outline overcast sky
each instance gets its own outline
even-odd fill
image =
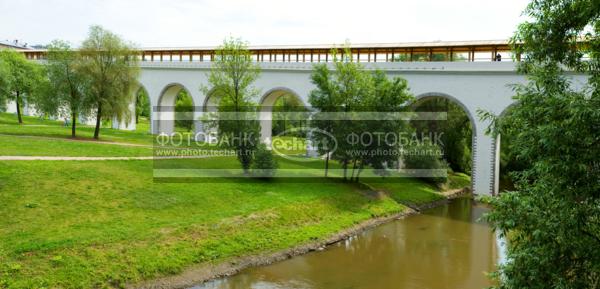
[[[524,0],[413,0],[409,1],[395,0],[332,1],[324,0],[153,0],[0,0],[0,39],[18,39],[31,44],[46,44],[54,39],[63,39],[77,45],[85,38],[90,25],[97,24],[109,29],[141,47],[160,46],[202,46],[217,45],[227,36],[238,36],[254,45],[271,44],[338,44],[348,40],[354,43],[376,43],[395,42],[505,39],[512,35],[518,23],[523,21],[521,13],[528,1]]]

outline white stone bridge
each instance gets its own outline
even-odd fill
[[[391,76],[400,76],[407,79],[410,90],[417,99],[440,97],[448,99],[461,106],[470,118],[473,129],[472,149],[473,155],[472,189],[475,194],[492,194],[498,192],[499,158],[500,139],[495,139],[483,133],[489,124],[477,118],[477,109],[490,111],[500,116],[513,102],[511,85],[525,82],[525,77],[515,71],[518,55],[511,55],[506,41],[472,41],[468,42],[446,42],[389,44],[353,45],[351,51],[354,59],[364,63],[366,69],[381,69]],[[153,110],[151,120],[153,133],[172,133],[174,125],[173,110],[159,113],[161,107],[173,107],[178,93],[182,90],[186,90],[193,100],[195,106],[204,108],[196,111],[195,119],[215,101],[201,91],[201,87],[208,87],[207,77],[215,50],[211,48],[151,48],[140,51],[141,64],[140,89],[147,90]],[[268,47],[250,47],[251,53],[263,70],[254,86],[261,91],[260,106],[271,107],[278,97],[284,94],[293,94],[308,107],[308,94],[314,87],[309,80],[314,62],[331,62],[330,46],[309,46],[303,47],[272,46]],[[271,121],[261,121],[262,138],[271,137]],[[44,51],[26,51],[27,57],[31,59],[43,59]],[[128,124],[121,123],[115,126],[124,129],[135,129],[135,120]]]

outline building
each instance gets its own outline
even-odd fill
[[[9,48],[19,50],[28,50],[32,48],[29,48],[27,43],[22,43],[17,40],[12,41],[6,40],[0,40],[0,49],[4,49]]]

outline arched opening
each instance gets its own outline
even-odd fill
[[[198,135],[198,141],[209,141],[217,136],[218,132],[217,121],[216,123],[217,117],[216,113],[218,112],[221,98],[213,93],[213,90],[209,90],[206,95],[202,106],[202,110],[196,118],[198,120],[196,123],[196,132],[203,132]]]
[[[305,116],[307,109],[302,102],[296,95],[290,93],[288,94],[284,94],[276,99],[272,108],[272,135],[279,135],[285,137],[293,136],[306,137],[299,129],[300,128],[306,126],[308,121]]]
[[[265,144],[271,145],[277,142],[285,146],[292,145],[291,149],[300,153],[306,151],[306,129],[304,129],[308,124],[308,108],[296,92],[286,88],[276,88],[270,90],[262,96],[260,103],[260,114],[261,138]]]
[[[220,97],[214,94],[212,89],[206,95],[202,108],[203,112],[207,112],[209,113],[213,112],[217,112],[220,101]]]
[[[516,155],[516,151],[513,145],[512,138],[513,140],[513,135],[505,133],[497,136],[495,149],[496,149],[495,169],[494,176],[496,193],[500,193],[504,191],[515,189],[514,184],[514,180],[511,175],[512,172],[521,171],[527,166],[522,160],[517,159]],[[498,117],[501,121],[505,117],[509,116],[512,110],[519,103],[515,102],[504,109]]]
[[[194,125],[195,121],[194,116],[194,106],[193,99],[185,89],[181,89],[177,95],[175,101],[175,131],[185,133],[191,133],[194,129]]]
[[[456,173],[460,176],[471,177],[471,186],[473,189],[474,181],[475,160],[474,147],[476,139],[476,123],[474,118],[468,108],[461,102],[455,98],[449,95],[441,93],[428,93],[417,96],[415,101],[411,106],[414,112],[446,113],[446,118],[438,121],[424,116],[415,120],[411,120],[411,124],[418,138],[428,137],[438,144],[443,154],[443,158],[447,163],[452,172]],[[441,115],[434,114],[430,116],[440,117]]]
[[[195,124],[194,113],[194,102],[189,90],[182,85],[177,83],[173,83],[166,86],[163,90],[158,101],[158,115],[156,123],[157,127],[157,133],[171,134],[175,132],[179,132],[190,133],[194,131]]]
[[[135,118],[136,130],[141,131],[146,131],[151,132],[151,119],[152,111],[150,99],[149,95],[146,89],[141,84],[135,93],[135,99],[134,97],[135,105]]]

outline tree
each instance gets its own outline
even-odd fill
[[[5,49],[0,51],[0,63],[3,67],[0,72],[3,75],[2,80],[3,84],[0,88],[0,99],[15,101],[17,116],[19,124],[23,124],[21,109],[23,103],[28,102],[33,104],[35,101],[36,93],[40,93],[39,84],[44,81],[43,68],[38,64],[27,60],[23,54],[11,49]]]
[[[8,83],[10,75],[10,73],[8,69],[8,66],[0,56],[0,111],[6,111],[7,93],[3,92],[3,89],[5,89],[8,87]]]
[[[217,116],[216,121],[208,124],[218,129],[219,138],[228,140],[219,142],[228,148],[234,150],[245,174],[248,174],[253,158],[253,154],[258,146],[259,138],[259,124],[257,116],[257,105],[254,100],[258,95],[258,91],[252,85],[260,73],[260,67],[253,62],[246,43],[240,39],[228,38],[223,43],[215,52],[215,57],[208,76],[208,81],[211,87],[203,87],[204,92],[219,100]]]
[[[136,96],[136,124],[139,123],[139,116],[147,117],[148,119],[150,116],[151,110],[149,97],[147,91],[144,89],[139,89],[139,90]]]
[[[336,86],[332,79],[332,74],[326,64],[318,64],[314,66],[313,72],[311,75],[311,81],[317,88],[311,91],[309,97],[309,102],[312,106],[315,109],[322,113],[333,112],[337,111],[339,109]],[[326,117],[322,118],[321,118],[319,113],[310,121],[310,126],[328,134],[332,136],[335,126],[334,121]],[[317,151],[321,154],[325,155],[325,161],[324,176],[328,177],[329,164],[330,156],[333,148],[331,144],[326,141],[313,140]]]
[[[192,130],[194,123],[193,114],[194,116],[194,106],[193,101],[190,95],[186,91],[182,89],[178,94],[176,98],[175,107],[176,123],[175,121],[176,126],[183,128],[188,132]]]
[[[139,70],[138,59],[131,45],[127,43],[118,36],[98,26],[91,26],[87,39],[82,44],[80,51],[85,60],[82,66],[82,72],[89,76],[90,82],[86,90],[86,97],[96,111],[96,124],[94,134],[95,139],[99,138],[101,120],[116,117],[118,121],[132,117],[129,108],[129,104],[133,102],[131,89],[135,86]]]
[[[50,84],[50,88],[45,98],[43,111],[52,115],[69,115],[71,119],[71,137],[76,138],[76,124],[78,116],[82,113],[87,112],[89,105],[83,95],[89,81],[85,74],[81,72],[82,59],[77,51],[74,51],[67,42],[56,40],[49,45],[48,52],[48,62],[46,66]]]
[[[276,100],[272,108],[273,115],[272,119],[273,123],[273,134],[278,135],[284,133],[287,135],[290,133],[295,136],[300,137],[305,137],[305,135],[301,135],[301,130],[297,131],[289,131],[295,128],[300,127],[307,121],[304,120],[308,117],[308,113],[302,102],[292,94],[284,94]],[[293,115],[293,119],[289,119],[289,114]]]
[[[317,88],[312,91],[309,97],[309,101],[313,107],[323,114],[317,114],[312,124],[315,128],[327,132],[335,138],[337,145],[336,151],[330,151],[330,147],[324,146],[320,149],[317,144],[318,151],[324,151],[326,155],[325,176],[327,176],[329,158],[339,161],[342,165],[345,181],[347,177],[347,170],[352,158],[352,150],[357,148],[357,144],[346,141],[347,136],[360,130],[362,122],[352,120],[351,113],[364,107],[364,102],[370,91],[368,74],[359,63],[351,61],[351,53],[347,47],[340,57],[335,49],[330,50],[333,56],[333,73],[329,72],[328,64],[317,64],[311,77],[313,83]],[[348,117],[331,119],[327,114],[333,112]]]
[[[444,158],[452,170],[467,173],[471,173],[471,152],[472,130],[471,122],[467,114],[461,107],[449,100],[444,98],[432,98],[416,102],[414,107],[414,111],[419,112],[445,112],[447,116],[445,121],[414,120],[410,123],[416,130],[417,136],[422,139],[424,137],[432,138],[435,133],[440,137]]]
[[[600,162],[600,65],[600,6],[596,1],[574,0],[537,0],[530,3],[525,11],[532,21],[521,24],[513,40],[517,52],[525,56],[519,68],[528,75],[529,83],[515,87],[517,104],[507,115],[499,119],[486,112],[480,112],[483,117],[492,120],[494,134],[510,134],[512,153],[526,165],[523,171],[513,173],[516,190],[501,194],[499,198],[492,201],[494,209],[486,218],[501,234],[508,237],[510,241],[507,254],[508,261],[499,268],[500,288],[600,288]],[[583,89],[575,89],[569,77],[562,72],[565,67],[587,73],[591,76]],[[591,59],[582,59],[587,54]]]
[[[401,132],[407,132],[411,130],[408,122],[403,120],[383,118],[383,116],[401,113],[406,111],[405,104],[412,100],[413,96],[410,94],[407,81],[400,77],[388,78],[383,71],[376,70],[370,74],[372,85],[368,86],[372,89],[372,92],[367,94],[364,101],[365,109],[370,112],[375,112],[382,117],[375,117],[376,119],[361,121],[363,126],[363,133],[368,133],[372,135],[372,140],[361,144],[359,149],[362,153],[354,155],[354,168],[358,169],[354,180],[358,182],[361,171],[367,166],[372,167],[375,171],[381,175],[385,175],[388,164],[397,160],[396,156],[399,156],[402,148],[400,142],[387,139],[383,137],[391,134],[400,135]]]
[[[442,152],[438,145],[434,143],[429,139],[425,138],[416,143],[414,143],[406,147],[406,151],[404,151],[403,158],[404,164],[406,169],[442,170],[443,171],[447,170],[448,166],[446,162],[442,157]],[[433,175],[424,177],[425,181],[435,185],[440,186],[446,182],[448,178],[436,174],[432,171]]]
[[[352,165],[351,180],[358,181],[360,173],[365,167],[369,166],[381,172],[386,163],[392,160],[390,156],[399,151],[398,143],[391,143],[383,141],[348,141],[349,137],[355,139],[359,136],[367,135],[372,139],[388,133],[399,133],[406,124],[401,121],[393,120],[373,119],[365,120],[356,117],[361,113],[386,112],[396,113],[404,110],[404,104],[411,98],[406,81],[398,77],[390,79],[381,71],[370,72],[357,62],[352,62],[350,50],[346,48],[340,58],[333,48],[333,72],[324,64],[316,65],[311,78],[317,88],[312,91],[309,97],[309,101],[313,107],[319,111],[311,122],[312,126],[333,136],[337,144],[336,151],[331,151],[331,147],[325,146],[316,146],[320,153],[326,153],[325,176],[327,175],[329,157],[340,162],[344,171],[344,179],[347,179],[347,168]],[[332,112],[345,117],[332,119],[327,116]]]
[[[278,164],[276,160],[273,155],[272,151],[268,149],[265,144],[259,144],[256,150],[253,161],[252,166],[254,176],[261,178],[272,178],[275,174],[277,167],[278,169]]]

